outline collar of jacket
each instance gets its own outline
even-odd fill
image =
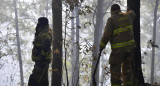
[[[48,25],[46,26],[41,27],[41,32],[47,32],[49,30],[49,26]]]
[[[112,16],[116,14],[118,14],[123,13],[119,10],[117,10],[113,12],[112,11],[111,16]]]

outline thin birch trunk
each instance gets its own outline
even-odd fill
[[[46,16],[48,19],[48,2],[50,1],[46,0]]]
[[[24,86],[23,71],[22,61],[21,52],[20,42],[19,33],[18,20],[17,4],[17,0],[12,1],[14,2],[15,15],[15,19],[16,33],[17,38],[16,36],[17,40],[18,56],[20,69],[21,82],[21,86]]]
[[[74,55],[73,53],[72,64],[72,86],[79,86],[79,16],[78,12],[79,10],[78,6],[75,7],[76,21],[76,44],[75,42],[76,46],[72,49],[75,49],[75,53],[73,50]],[[75,23],[73,22],[72,22],[73,24]],[[74,21],[73,19],[72,21]],[[73,30],[74,32],[74,29]]]
[[[72,73],[71,86],[73,86],[75,82],[74,79],[75,81],[75,67],[76,61],[75,63],[76,59],[76,57],[75,50],[76,52],[75,43],[75,31],[74,22],[74,18],[75,14],[74,13],[74,8],[71,13],[71,55],[72,63],[71,61],[72,65]]]
[[[156,42],[156,33],[157,19],[157,13],[159,0],[156,0],[155,5],[156,3],[154,13],[154,20],[153,33],[153,41],[152,50],[152,54],[151,67],[151,85],[155,84],[154,83],[154,71],[155,57],[155,46],[154,46]]]
[[[79,26],[80,28],[79,23],[79,7],[77,6],[75,7],[76,15],[76,80],[75,78],[76,82],[76,85],[74,86],[79,86]]]
[[[103,57],[104,57],[103,54],[100,61],[102,62],[100,62],[101,74],[101,79],[100,86],[103,86],[104,80],[104,75],[103,77],[104,73],[104,66],[103,68],[104,64],[103,60],[104,62]]]
[[[91,79],[90,86],[93,86],[93,76],[92,78],[93,74],[97,60],[98,59],[99,47],[100,40],[102,36],[102,30],[103,16],[102,18],[103,12],[103,5],[102,5],[104,1],[105,0],[98,0],[98,3],[96,13],[96,22],[94,36],[94,42],[93,46],[94,50],[93,48],[93,55],[92,53],[93,57],[92,64],[91,75]],[[96,79],[96,83],[97,85],[96,86],[100,85],[99,84],[99,67],[98,65],[97,70],[95,75]]]

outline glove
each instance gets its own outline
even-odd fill
[[[102,52],[103,48],[103,47],[100,46],[99,48],[99,52]]]
[[[128,12],[132,9],[130,7],[127,7],[127,12]]]

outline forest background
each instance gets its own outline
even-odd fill
[[[15,15],[14,0],[1,0],[0,7],[0,86],[20,86],[20,72],[17,47],[16,29],[15,20]],[[21,50],[22,59],[23,67],[24,81],[24,85],[27,86],[28,78],[31,73],[35,63],[31,61],[32,42],[34,38],[35,28],[37,23],[37,19],[42,16],[44,16],[48,18],[50,22],[50,26],[52,29],[52,0],[17,0],[18,21]],[[84,0],[79,7],[79,64],[79,84],[82,86],[89,86],[90,84],[91,72],[93,56],[92,56],[94,40],[95,32],[95,24],[96,16],[95,12],[97,5],[97,0]],[[141,6],[140,10],[141,14],[140,16],[141,26],[141,42],[142,64],[142,68],[145,81],[146,82],[150,83],[151,64],[152,54],[152,49],[151,42],[153,34],[154,8],[155,10],[155,0],[141,0]],[[67,49],[65,51],[63,48],[63,52],[66,52],[67,60],[66,58],[68,73],[69,83],[71,83],[72,73],[72,55],[73,47],[74,43],[72,43],[72,38],[76,33],[71,31],[71,20],[77,16],[75,14],[71,15],[70,7],[64,0],[62,3],[63,8],[62,13],[63,28],[62,30],[63,34],[63,38],[65,38],[65,32],[66,34],[65,44]],[[109,66],[108,62],[110,51],[111,53],[110,46],[108,44],[102,54],[101,58],[99,74],[100,75],[99,80],[101,86],[106,86],[110,85],[110,79]],[[102,0],[103,2],[101,7],[103,16],[102,15],[101,29],[105,26],[107,20],[110,15],[110,7],[113,3],[117,3],[121,5],[122,11],[125,12],[126,10],[127,4],[126,0]],[[155,77],[155,83],[160,84],[160,48],[156,48],[155,61],[155,68],[154,73],[155,71],[154,79]],[[160,39],[159,41],[160,33],[160,4],[157,11],[157,16],[156,45],[160,47]],[[63,54],[63,78],[62,83],[66,86],[66,73],[65,66],[64,61],[65,63],[65,57],[64,59],[65,54]],[[51,80],[51,74],[52,70],[50,66],[49,74]],[[99,38],[96,40],[100,40],[100,36]],[[64,31],[66,27],[66,32]]]

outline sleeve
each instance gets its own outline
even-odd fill
[[[46,55],[47,55],[50,50],[52,39],[52,38],[51,34],[47,33],[44,33],[43,36],[42,45],[42,49],[41,54],[45,56]]]
[[[133,10],[129,10],[131,11],[127,12],[127,14],[130,18],[132,21],[132,23],[135,17],[136,16],[134,11]]]
[[[113,31],[113,22],[111,18],[110,17],[107,21],[107,25],[106,23],[104,30],[105,29],[101,40],[100,43],[100,49],[104,49],[106,45],[110,39]]]

